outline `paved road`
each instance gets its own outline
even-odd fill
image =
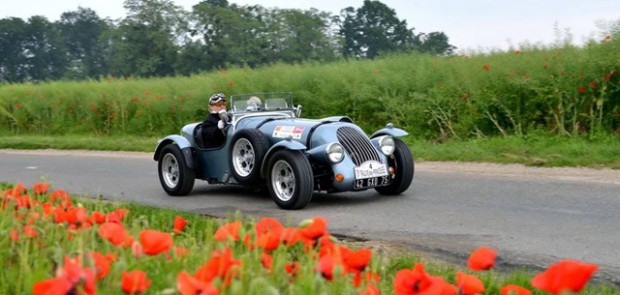
[[[395,242],[415,250],[424,251],[434,256],[463,264],[469,252],[482,244],[499,250],[499,267],[523,266],[543,268],[560,259],[576,259],[600,264],[598,277],[620,284],[620,173],[616,170],[527,168],[515,165],[503,166],[499,165],[417,162],[414,185],[401,196],[390,197],[380,196],[373,191],[327,195],[318,193],[304,210],[292,211],[280,210],[266,195],[239,187],[211,186],[201,181],[197,182],[192,194],[187,197],[168,197],[161,188],[157,176],[157,164],[146,153],[94,153],[70,151],[41,151],[29,152],[0,150],[0,182],[23,182],[28,185],[43,178],[53,184],[54,188],[66,190],[74,194],[102,195],[109,198],[189,211],[220,217],[231,216],[237,209],[249,215],[276,217],[286,223],[295,224],[300,220],[320,215],[328,219],[330,232],[362,239]]]

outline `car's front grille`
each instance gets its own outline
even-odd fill
[[[337,137],[339,141],[350,156],[356,166],[358,166],[363,163],[369,160],[380,161],[380,157],[377,151],[369,140],[366,136],[355,129],[350,127],[342,127],[337,130]]]

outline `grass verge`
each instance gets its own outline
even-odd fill
[[[568,137],[540,135],[518,137],[514,136],[472,139],[463,141],[455,140],[440,142],[416,139],[408,137],[403,138],[409,145],[416,158],[420,160],[435,161],[488,162],[499,163],[523,164],[530,166],[555,167],[583,167],[620,169],[620,136],[608,136],[590,139],[582,137]],[[151,137],[103,136],[99,137],[75,136],[36,136],[21,135],[17,136],[0,136],[0,149],[73,149],[96,150],[153,152],[156,146],[158,138]]]
[[[36,185],[30,190],[22,190],[6,184],[0,184],[0,191],[4,197],[3,205],[0,209],[0,231],[5,238],[0,240],[0,267],[6,271],[0,272],[0,294],[30,294],[35,284],[54,278],[60,279],[69,276],[79,276],[72,286],[78,291],[95,288],[101,294],[120,294],[124,285],[125,272],[145,272],[150,285],[146,294],[175,294],[190,283],[181,279],[183,271],[197,278],[204,268],[217,273],[202,272],[202,278],[210,277],[209,283],[222,294],[354,294],[365,291],[369,285],[375,286],[382,294],[394,294],[394,281],[397,273],[404,269],[411,269],[414,263],[422,262],[428,274],[443,278],[447,283],[455,284],[457,271],[476,276],[484,285],[486,294],[498,294],[502,286],[514,284],[532,289],[531,282],[532,273],[523,270],[501,273],[495,271],[473,272],[464,268],[398,252],[372,250],[372,255],[363,268],[360,281],[355,283],[355,270],[347,270],[341,256],[332,256],[329,263],[324,263],[323,258],[345,250],[356,251],[363,249],[358,244],[339,241],[330,236],[327,227],[316,227],[316,219],[304,225],[284,225],[307,239],[311,232],[315,240],[304,240],[291,244],[291,238],[277,240],[276,246],[268,250],[266,244],[260,244],[259,223],[264,221],[245,218],[237,214],[225,220],[208,218],[195,214],[128,203],[109,202],[85,197],[71,197],[57,190],[48,193]],[[110,223],[121,224],[129,238],[136,239],[128,245],[123,238],[117,246],[112,241],[119,233],[107,238],[101,233],[104,225]],[[620,289],[604,283],[588,285],[580,294],[595,294],[599,295],[620,294]],[[151,243],[144,233],[147,229],[169,238],[169,248],[161,249],[163,242]],[[179,216],[187,224],[179,228],[175,220]],[[286,271],[290,262],[299,264],[293,271]],[[271,223],[269,229],[261,232],[265,234],[277,231]],[[92,269],[96,278],[89,278],[87,269]],[[146,254],[155,245],[158,253]],[[532,294],[547,294],[534,289]],[[100,259],[95,259],[93,253],[101,254]],[[79,266],[68,267],[76,261]],[[229,226],[238,223],[236,230]],[[222,255],[230,249],[230,256]]]

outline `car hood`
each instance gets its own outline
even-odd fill
[[[310,119],[283,117],[252,117],[242,119],[234,126],[238,130],[248,128],[258,129],[263,133],[274,143],[282,140],[289,139],[297,141],[303,144],[308,148],[312,148],[326,143],[337,142],[337,131],[339,128],[346,127],[356,130],[362,134],[366,133],[358,126],[354,124],[346,117],[332,117],[321,119]]]

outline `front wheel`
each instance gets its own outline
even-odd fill
[[[401,140],[394,137],[395,149],[393,154],[390,158],[390,164],[394,167],[395,175],[391,182],[388,186],[376,187],[375,190],[381,194],[386,195],[397,195],[405,191],[412,183],[414,176],[414,159],[407,145]]]
[[[303,208],[310,202],[313,192],[313,175],[309,161],[302,152],[298,151],[284,150],[276,151],[271,158],[270,156],[268,167],[268,190],[275,203],[282,209],[299,209]]]
[[[158,163],[159,178],[162,186],[166,193],[172,196],[181,196],[188,195],[193,188],[195,179],[195,171],[187,166],[180,148],[174,144],[167,144],[162,150]]]

